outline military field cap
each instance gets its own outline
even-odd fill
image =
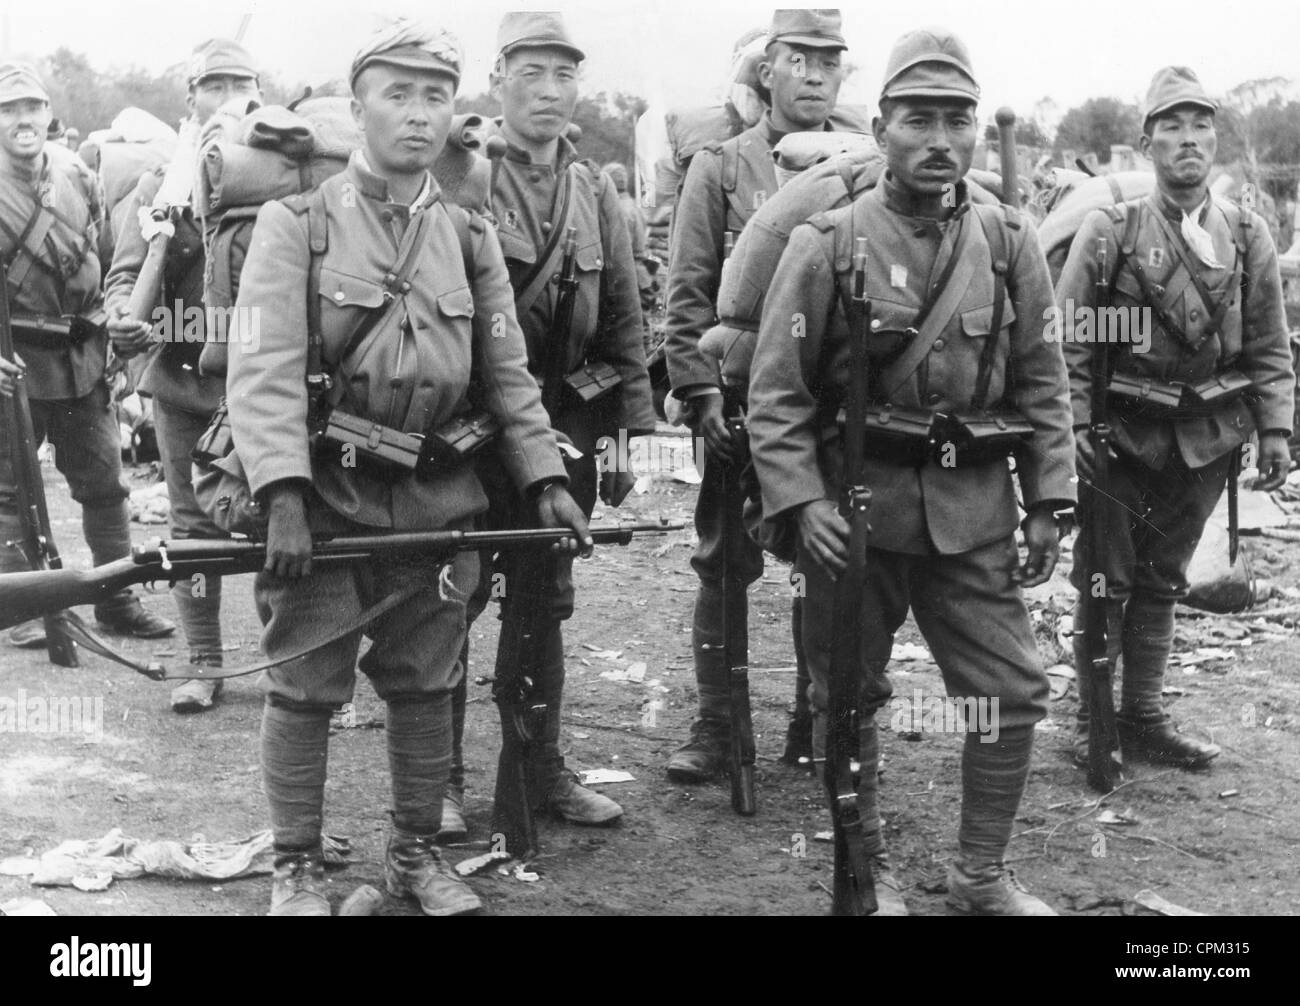
[[[980,90],[974,76],[969,53],[964,43],[952,32],[942,27],[927,27],[908,32],[899,38],[890,53],[882,86],[881,99],[913,97],[955,98],[978,102]]]
[[[1213,113],[1217,111],[1219,105],[1210,98],[1191,69],[1183,66],[1168,66],[1158,71],[1153,78],[1143,105],[1143,123],[1180,105],[1191,105],[1203,108]]]
[[[379,29],[354,57],[349,77],[350,85],[354,90],[357,78],[366,67],[379,63],[442,73],[451,77],[458,88],[463,62],[462,52],[458,40],[447,31],[409,19],[403,18],[390,23]]]
[[[186,80],[192,86],[209,76],[221,75],[234,77],[258,79],[258,75],[250,55],[237,41],[221,38],[212,38],[198,45],[193,51]]]
[[[35,70],[25,64],[13,63],[2,63],[0,67],[0,103],[29,99],[49,102],[49,96]]]
[[[847,44],[842,32],[842,17],[839,9],[778,9],[774,11],[772,26],[769,33],[769,42],[782,42],[816,48],[847,49]]]
[[[567,52],[580,62],[585,59],[585,54],[573,42],[559,12],[539,11],[512,11],[505,14],[499,27],[497,42],[499,55],[505,56],[520,48],[533,47],[556,48]]]

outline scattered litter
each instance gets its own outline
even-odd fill
[[[106,890],[112,882],[113,876],[110,872],[104,872],[85,873],[74,876],[71,881],[72,887],[85,892],[96,892]]]
[[[1074,669],[1066,664],[1055,664],[1047,669],[1046,673],[1049,679],[1050,695],[1052,700],[1059,700],[1068,694],[1075,676]]]
[[[349,917],[372,916],[376,914],[384,902],[384,895],[371,885],[362,884],[347,897],[340,907],[338,917]]]
[[[460,862],[455,867],[456,872],[463,877],[467,877],[483,871],[495,863],[508,861],[513,858],[509,853],[502,851],[493,851]]]
[[[813,840],[817,842],[833,842],[834,839],[834,835],[833,831],[819,831],[814,834]]]
[[[698,485],[702,483],[702,478],[693,466],[688,468],[682,468],[672,473],[671,478],[673,481],[692,485]]]
[[[1190,654],[1177,654],[1171,658],[1171,663],[1175,663],[1185,668],[1201,664],[1217,661],[1232,661],[1236,659],[1236,654],[1233,650],[1222,647],[1200,647]]]
[[[1130,817],[1116,813],[1107,809],[1100,812],[1094,819],[1096,823],[1120,826],[1138,826],[1141,822],[1135,818]]]
[[[926,646],[912,643],[896,643],[891,650],[890,659],[894,661],[911,661],[932,662],[934,658]]]
[[[1204,917],[1207,913],[1195,911],[1178,905],[1168,901],[1158,895],[1150,889],[1145,889],[1135,894],[1133,900],[1139,906],[1160,915],[1178,917]]]
[[[521,863],[517,863],[513,868],[501,867],[497,870],[499,875],[509,877],[518,881],[529,883],[537,882],[540,878],[540,874],[528,870],[525,864]]]
[[[646,663],[638,661],[631,664],[626,668],[604,671],[598,676],[604,680],[617,681],[627,681],[639,683],[643,681],[647,668]]]
[[[57,913],[47,904],[43,900],[32,898],[18,898],[0,905],[0,915],[12,917],[56,917]]]
[[[653,478],[651,474],[645,474],[638,477],[634,483],[633,490],[636,494],[643,495],[650,491],[652,486]]]
[[[1229,798],[1239,796],[1240,791],[1236,789],[1229,789],[1223,791],[1218,794],[1220,798]]]
[[[578,740],[586,740],[590,738],[590,733],[579,731],[570,731],[570,736]]]
[[[146,875],[185,879],[222,880],[272,873],[274,855],[272,835],[269,829],[236,841],[208,843],[199,836],[190,843],[166,840],[144,841],[125,836],[115,827],[99,840],[67,840],[38,858],[16,857],[0,861],[0,874],[28,877],[34,886],[77,886],[84,890],[101,890],[107,887],[82,887],[88,878],[128,879]],[[345,866],[351,851],[347,838],[327,835],[322,839],[326,866]]]
[[[611,660],[617,660],[622,656],[623,650],[606,650],[591,644],[585,643],[582,645],[593,653],[593,659]]]
[[[635,781],[635,777],[630,773],[622,770],[604,769],[593,769],[578,772],[579,782],[584,786],[619,783]]]
[[[170,519],[170,503],[165,482],[156,484],[131,491],[128,503],[131,520],[144,524],[167,524]]]

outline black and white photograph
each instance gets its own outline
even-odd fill
[[[966,0],[816,9],[651,0],[557,3],[547,9],[356,0],[46,1],[0,9],[0,916],[51,917],[30,966],[46,977],[107,977],[147,986],[162,948],[56,920],[216,916],[1103,916],[1090,980],[1263,978],[1248,930],[1222,921],[1300,911],[1300,428],[1300,7],[1280,0],[977,4]]]

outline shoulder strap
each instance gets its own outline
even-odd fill
[[[1010,240],[1007,231],[1010,226],[1020,227],[1018,215],[1012,207],[990,208],[992,212],[985,211],[976,206],[971,207],[979,216],[989,248],[994,275],[994,299],[989,333],[978,366],[976,389],[970,405],[976,411],[983,411],[986,406],[993,365],[1000,339],[1002,317],[1004,313],[1009,271]]]
[[[735,192],[738,185],[739,166],[740,160],[738,144],[734,138],[721,145],[720,152],[722,164],[721,181],[723,191],[730,194]]]
[[[534,266],[521,280],[519,286],[520,292],[515,298],[517,315],[521,318],[527,314],[540,296],[558,267],[562,252],[562,240],[570,225],[573,207],[572,193],[574,185],[573,172],[578,166],[575,162],[564,172],[560,211],[544,246]]]
[[[324,372],[323,357],[323,337],[321,324],[320,283],[323,258],[328,248],[328,219],[323,197],[318,188],[285,201],[293,208],[300,206],[307,216],[310,261],[308,270],[307,299],[308,348],[307,377],[309,397],[314,398],[327,392],[331,384],[329,376]]]
[[[958,223],[959,230],[948,262],[931,296],[924,304],[913,326],[918,331],[901,355],[882,372],[880,385],[887,401],[902,387],[929,354],[936,339],[941,337],[958,306],[974,274],[974,266],[970,255],[966,254],[970,231],[966,218],[969,214],[963,214]]]

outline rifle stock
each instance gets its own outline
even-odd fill
[[[260,571],[265,563],[266,545],[259,542],[190,539],[136,546],[131,557],[88,570],[50,569],[0,575],[0,629],[72,606],[95,603],[118,589],[135,584],[188,581],[195,576],[226,576]],[[320,539],[313,548],[313,563],[332,564],[355,561],[382,554],[432,561],[444,560],[457,551],[467,549],[514,549],[549,545],[573,534],[569,528],[538,528],[490,532],[438,531]],[[589,528],[597,544],[627,544],[634,534],[682,529],[683,523],[627,523]]]
[[[851,375],[847,402],[843,478],[839,510],[849,524],[848,565],[837,581],[834,602],[835,642],[830,666],[824,778],[832,816],[835,842],[832,915],[857,916],[874,914],[878,910],[871,863],[867,853],[852,768],[855,733],[862,710],[857,709],[862,637],[861,600],[865,584],[871,491],[865,480],[865,435],[869,375],[867,350],[871,305],[866,293],[867,238],[856,238],[854,261],[853,315],[850,319]],[[875,766],[863,765],[860,771],[875,771]]]
[[[1081,595],[1085,648],[1090,669],[1086,699],[1089,715],[1087,783],[1098,792],[1110,792],[1116,785],[1118,773],[1112,754],[1117,742],[1111,663],[1109,654],[1108,593],[1106,581],[1108,570],[1108,541],[1110,524],[1109,457],[1111,431],[1106,415],[1106,389],[1108,378],[1108,341],[1100,330],[1092,351],[1091,370],[1089,441],[1093,456],[1093,483],[1089,490],[1089,522],[1088,577]],[[1096,294],[1099,318],[1104,318],[1110,301],[1110,282],[1106,241],[1101,238],[1097,249],[1098,271]]]
[[[51,531],[30,406],[25,383],[20,377],[11,396],[1,399],[4,422],[10,442],[10,461],[22,541],[13,543],[0,541],[0,547],[20,547],[33,570],[60,570],[62,565]],[[6,628],[39,615],[43,617],[48,658],[55,665],[69,667],[80,666],[75,645],[68,632],[64,620],[58,617],[60,606],[7,622]],[[16,362],[8,293],[8,268],[0,274],[0,356],[10,363]],[[4,605],[0,605],[0,613],[9,611]]]

